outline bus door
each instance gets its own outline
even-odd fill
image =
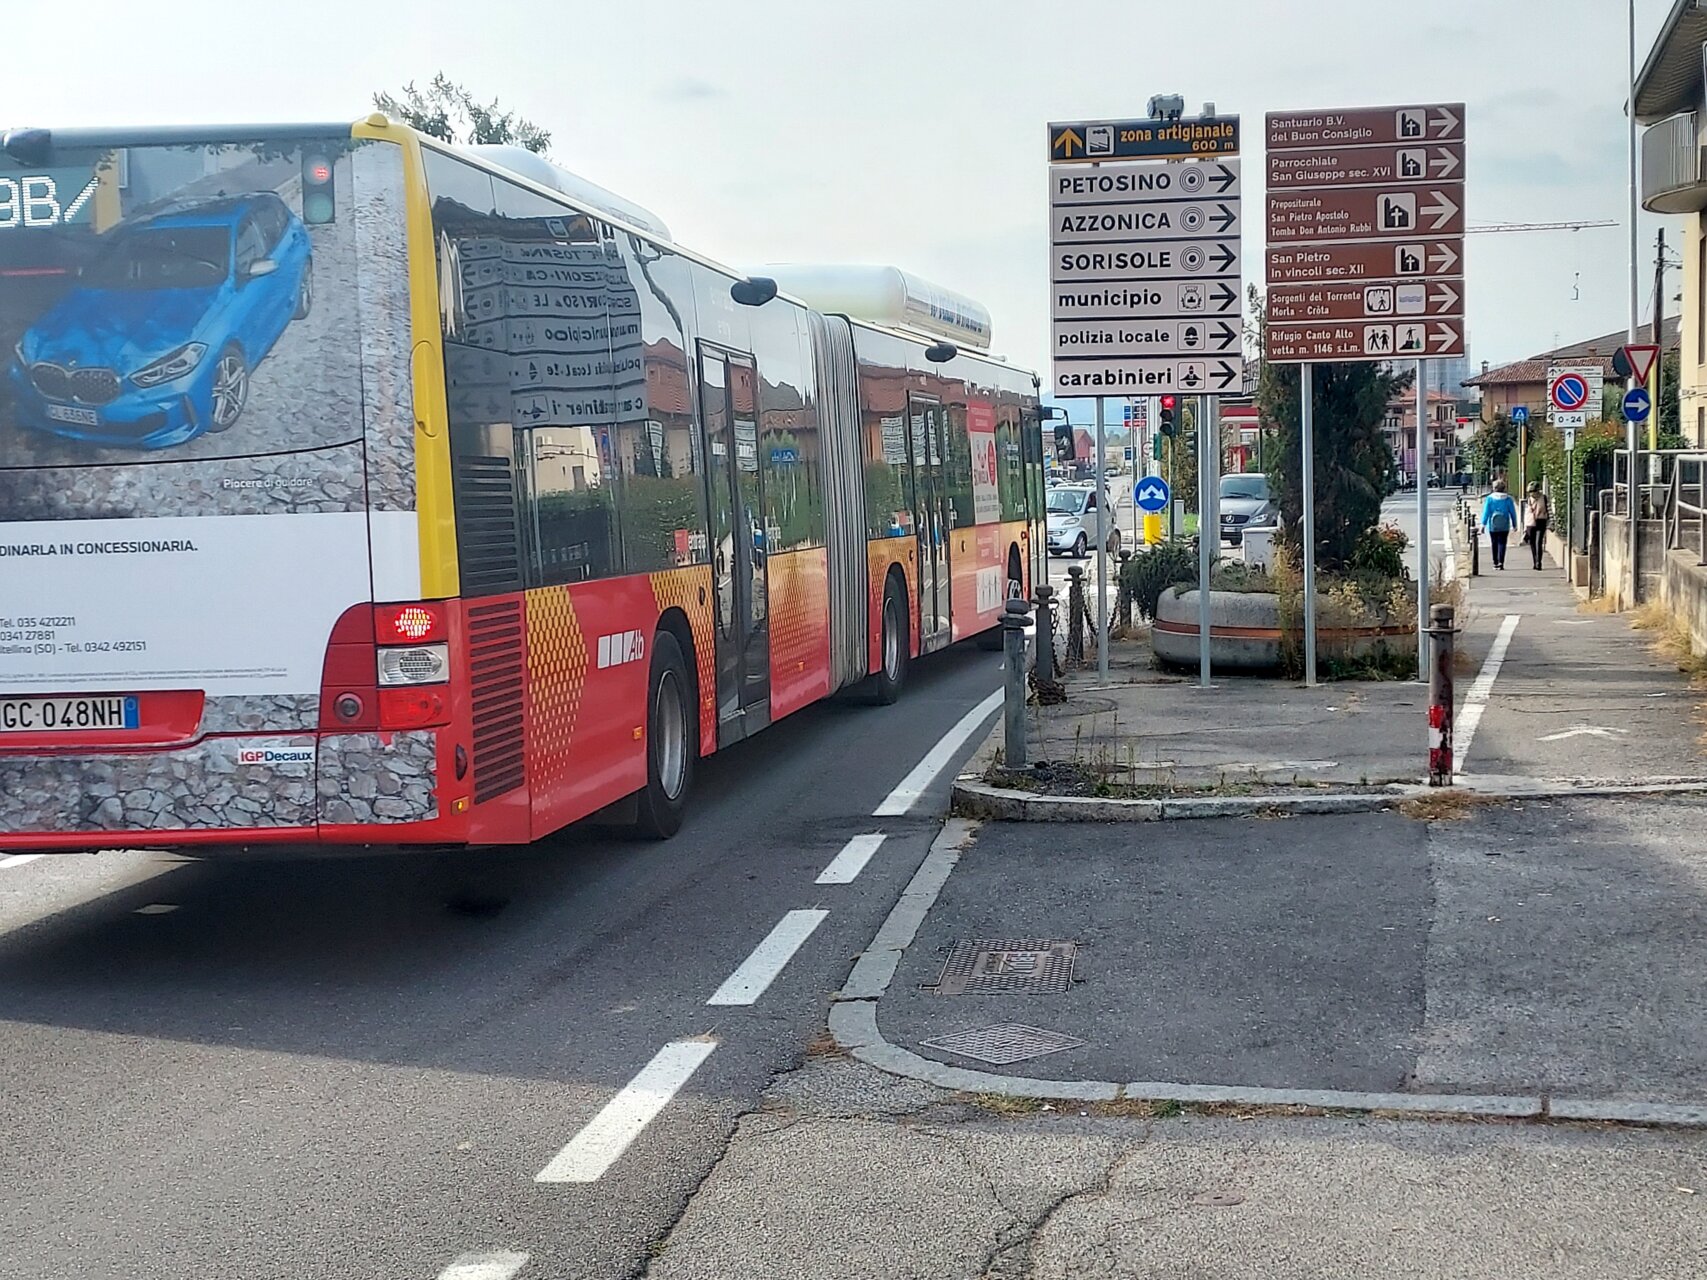
[[[909,396],[910,443],[912,467],[915,475],[915,522],[919,552],[918,558],[919,628],[921,652],[946,645],[951,637],[950,597],[951,593],[948,538],[950,524],[944,468],[946,448],[946,408],[938,402],[917,396]]]
[[[767,571],[768,538],[762,498],[762,471],[758,460],[757,373],[750,356],[704,349],[701,355],[701,395],[707,447],[711,547],[716,598],[716,692],[720,743],[737,740],[768,723],[770,684]]]

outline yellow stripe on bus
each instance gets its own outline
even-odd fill
[[[415,471],[422,593],[424,598],[444,598],[459,595],[458,556],[455,529],[441,327],[439,318],[436,252],[420,143],[414,131],[376,112],[353,126],[352,137],[392,142],[404,149],[405,209],[412,334],[412,388],[415,420]]]

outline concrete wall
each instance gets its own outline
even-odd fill
[[[1707,652],[1707,568],[1696,564],[1697,558],[1693,552],[1674,550],[1666,554],[1660,581],[1660,600],[1664,607],[1688,628],[1695,653]]]
[[[1639,569],[1641,577],[1638,600],[1632,601],[1627,597],[1628,545],[1628,517],[1608,515],[1602,530],[1603,583],[1605,597],[1611,600],[1614,610],[1623,612],[1643,600],[1657,599],[1665,560],[1663,546],[1664,522],[1652,519],[1640,521],[1639,540]]]

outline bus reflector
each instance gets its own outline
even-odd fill
[[[379,690],[379,717],[381,730],[402,730],[442,725],[448,722],[448,704],[443,692],[436,688],[387,687]]]
[[[418,603],[395,605],[377,605],[378,639],[381,644],[405,643],[410,644],[442,640],[445,632],[443,615],[436,606]]]

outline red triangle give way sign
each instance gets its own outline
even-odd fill
[[[1631,369],[1631,375],[1638,384],[1645,385],[1660,351],[1659,346],[1650,344],[1628,344],[1622,349]]]

